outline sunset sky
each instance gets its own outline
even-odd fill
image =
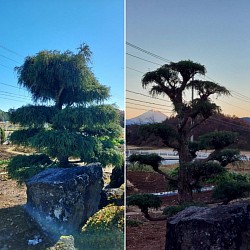
[[[124,109],[124,0],[97,1],[77,0],[74,1],[66,0],[61,1],[57,0],[32,1],[34,0],[18,1],[8,1],[0,0],[0,21],[1,25],[0,34],[0,109],[6,111],[12,108],[17,108],[28,103],[32,103],[29,93],[25,89],[21,88],[17,85],[17,77],[13,67],[22,65],[26,56],[32,56],[42,50],[58,50],[62,51],[69,50],[76,52],[80,44],[84,42],[88,44],[93,54],[91,66],[96,77],[100,83],[109,86],[111,91],[111,97],[108,103],[115,103],[120,109]]]
[[[133,117],[152,109],[161,111],[167,115],[173,114],[171,104],[166,97],[160,96],[156,100],[143,95],[149,95],[147,90],[143,90],[141,84],[142,77],[146,72],[151,71],[170,61],[190,60],[205,65],[207,72],[205,80],[214,81],[228,88],[231,92],[232,96],[223,98],[214,96],[213,99],[221,107],[224,114],[235,115],[239,117],[250,116],[250,86],[249,82],[250,76],[250,28],[250,2],[246,0],[237,1],[231,0],[222,0],[218,1],[214,0],[207,1],[193,0],[158,0],[154,1],[146,0],[127,0],[126,17],[126,41],[130,44],[126,46],[126,95],[127,99],[126,110],[127,119]],[[163,58],[161,59],[149,55],[151,53]],[[136,49],[133,45],[140,47]],[[146,50],[146,53],[141,50],[140,49]],[[204,79],[198,77],[195,79]]]

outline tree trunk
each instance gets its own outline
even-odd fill
[[[66,167],[66,169],[69,165],[69,163],[68,156],[59,156],[58,158],[60,167]]]
[[[191,174],[189,168],[189,164],[192,160],[192,157],[189,151],[188,144],[188,137],[183,133],[180,138],[179,145],[179,151],[178,149],[179,157],[179,163],[180,167],[178,179],[178,199],[180,204],[184,203],[188,203],[193,201],[192,193],[191,178]]]
[[[193,201],[192,192],[192,187],[190,183],[191,181],[190,174],[186,166],[188,166],[185,164],[184,166],[180,166],[179,176],[178,187],[178,198],[179,204],[188,203],[192,202]]]

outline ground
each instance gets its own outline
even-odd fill
[[[0,250],[43,250],[54,245],[57,241],[52,241],[30,217],[25,211],[24,206],[26,203],[26,189],[25,185],[21,186],[17,185],[16,181],[10,179],[7,174],[6,169],[4,165],[0,165],[0,234]],[[20,152],[20,147],[17,152],[14,147],[0,145],[0,161],[8,159],[12,156],[19,154],[23,154],[25,152]],[[104,174],[105,178],[109,180],[112,169],[110,168],[106,168]],[[29,240],[35,240],[37,239],[41,239],[41,242],[35,245],[28,245]]]
[[[32,249],[37,250],[41,250],[46,248],[46,247],[54,245],[43,232],[40,228],[26,213],[24,209],[24,206],[26,202],[26,190],[25,186],[18,186],[16,182],[8,178],[6,171],[3,166],[0,170],[0,219],[0,250],[30,250]],[[0,145],[0,160],[8,159],[10,157],[19,153],[14,150],[14,149],[7,146]],[[28,245],[28,240],[33,240],[37,238],[43,241],[36,245]]]
[[[153,222],[149,221],[143,217],[140,211],[137,207],[128,207],[126,215],[127,220],[135,220],[139,222],[139,226],[129,226],[129,223],[127,223],[126,232],[126,249],[129,250],[139,249],[142,250],[164,250],[165,248],[166,225],[166,221]],[[163,177],[157,173],[150,172],[134,171],[127,171],[127,179],[135,186],[131,188],[127,188],[127,196],[131,194],[138,193],[149,193],[162,192],[166,191],[166,185]],[[157,211],[152,210],[151,212],[154,213],[154,216],[161,216],[162,210],[165,207],[169,205],[177,205],[177,196],[170,196],[162,198],[162,207]],[[194,195],[194,201],[196,202],[209,203],[214,202],[211,197],[211,191],[206,191],[208,192],[196,193]],[[236,169],[240,172],[246,172],[247,168],[249,171],[249,164]]]

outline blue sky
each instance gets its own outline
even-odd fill
[[[123,0],[97,0],[93,1],[81,0],[69,1],[71,0],[35,1],[30,0],[22,1],[8,1],[0,0],[0,104],[0,109],[6,111],[11,108],[17,108],[28,103],[32,103],[29,93],[25,89],[21,88],[17,85],[17,76],[13,69],[15,66],[19,66],[23,63],[26,56],[33,55],[42,50],[57,50],[64,51],[68,49],[75,52],[79,45],[84,42],[88,44],[93,53],[92,62],[92,68],[95,75],[99,82],[110,87],[112,96],[108,102],[117,104],[120,109],[124,109],[124,4]]]
[[[161,56],[171,61],[190,60],[201,63],[206,66],[208,78],[204,80],[214,80],[232,91],[232,96],[227,98],[213,97],[217,104],[221,106],[223,113],[231,115],[241,116],[250,116],[250,86],[249,82],[250,76],[250,2],[246,0],[237,1],[233,0],[211,0],[207,1],[203,0],[158,0],[154,1],[146,0],[127,0],[126,7],[126,40],[131,43],[157,55]],[[148,91],[142,89],[141,84],[142,75],[148,71],[156,69],[159,65],[144,61],[126,54],[126,89],[132,91],[143,94],[148,95]],[[155,100],[126,91],[127,98],[134,99],[139,99],[144,101],[140,103],[131,99],[127,105],[127,117],[129,118],[144,112],[145,110],[161,108],[167,115],[171,115],[171,108],[165,106],[170,105],[167,101]],[[168,63],[150,56],[135,49],[130,46],[126,46],[126,52],[132,55],[157,63],[161,65]],[[145,102],[157,103],[157,105],[150,104]]]

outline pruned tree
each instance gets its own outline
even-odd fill
[[[87,45],[82,44],[76,54],[70,51],[63,52],[55,51],[42,51],[34,56],[28,56],[22,66],[16,68],[18,76],[18,83],[29,90],[36,104],[22,107],[16,110],[10,110],[10,118],[13,123],[19,123],[23,128],[23,130],[13,132],[10,139],[13,143],[20,144],[24,144],[35,148],[42,152],[44,152],[50,156],[58,159],[61,166],[68,166],[70,156],[79,158],[86,163],[98,161],[106,165],[111,163],[115,165],[121,165],[122,161],[122,154],[117,147],[119,143],[118,139],[121,134],[121,128],[119,124],[119,115],[117,109],[114,105],[108,105],[102,103],[109,98],[109,88],[99,83],[95,77],[89,65],[92,53]]]
[[[189,60],[187,61],[180,61],[176,63],[169,63],[153,71],[146,73],[142,79],[142,86],[146,88],[152,85],[149,92],[152,96],[163,95],[167,95],[171,102],[178,121],[175,128],[168,126],[164,123],[160,124],[142,125],[143,132],[153,133],[161,137],[166,145],[176,150],[179,156],[179,171],[176,179],[178,188],[179,203],[190,202],[193,200],[192,191],[202,177],[203,178],[209,175],[209,171],[215,174],[222,171],[221,165],[211,163],[215,160],[222,163],[223,167],[229,163],[238,160],[239,156],[235,157],[228,150],[226,160],[221,156],[223,149],[237,140],[237,135],[229,131],[216,131],[206,136],[201,137],[199,141],[190,142],[190,140],[193,130],[213,115],[220,112],[220,108],[211,98],[212,95],[230,95],[230,92],[224,87],[216,83],[209,81],[193,80],[194,76],[199,75],[205,75],[206,69],[204,65]],[[196,159],[196,151],[206,149],[214,149],[207,159],[200,160]],[[192,89],[196,91],[197,97],[192,100],[188,100],[186,93]]]

